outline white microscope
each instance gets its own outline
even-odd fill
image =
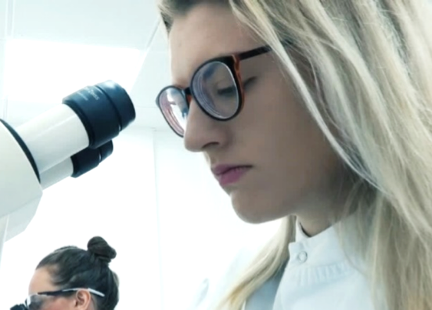
[[[84,88],[63,99],[63,103],[26,123],[18,127],[14,128],[0,118],[0,261],[4,243],[25,230],[35,214],[42,196],[44,189],[68,177],[78,177],[96,167],[113,152],[113,146],[112,139],[135,120],[136,115],[132,101],[124,89],[112,81],[109,81]]]

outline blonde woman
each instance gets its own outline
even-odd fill
[[[215,1],[161,0],[160,9],[169,37],[173,86],[164,87],[156,100],[167,122],[189,150],[204,153],[211,170],[231,200],[236,213],[245,221],[255,223],[283,219],[279,232],[248,266],[236,264],[220,283],[211,283],[197,309],[268,310],[428,310],[432,309],[432,24],[431,3],[426,0],[308,0],[300,1],[278,0],[221,0]]]

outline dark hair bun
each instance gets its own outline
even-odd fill
[[[88,242],[87,247],[89,252],[94,255],[99,259],[107,264],[108,264],[112,261],[111,260],[115,258],[117,254],[116,252],[103,238],[99,237],[94,237]]]

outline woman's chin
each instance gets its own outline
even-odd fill
[[[239,192],[232,192],[230,195],[233,208],[238,217],[242,220],[247,223],[254,224],[259,224],[279,219],[287,215],[281,208],[275,207],[277,204],[272,203],[267,199],[263,199],[255,195],[251,195],[243,194]]]
[[[290,199],[288,200],[286,196],[281,197],[274,192],[270,193],[263,191],[245,191],[235,190],[230,193],[231,203],[237,216],[246,223],[255,224],[259,224],[267,222],[274,221],[295,213],[294,210],[297,205],[298,200]]]

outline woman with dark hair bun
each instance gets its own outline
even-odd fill
[[[119,281],[117,275],[109,268],[109,264],[116,256],[116,252],[102,237],[94,237],[87,244],[88,249],[84,250],[73,246],[69,246],[58,249],[44,258],[38,265],[32,278],[29,288],[29,296],[22,307],[29,310],[114,310],[119,300]]]

